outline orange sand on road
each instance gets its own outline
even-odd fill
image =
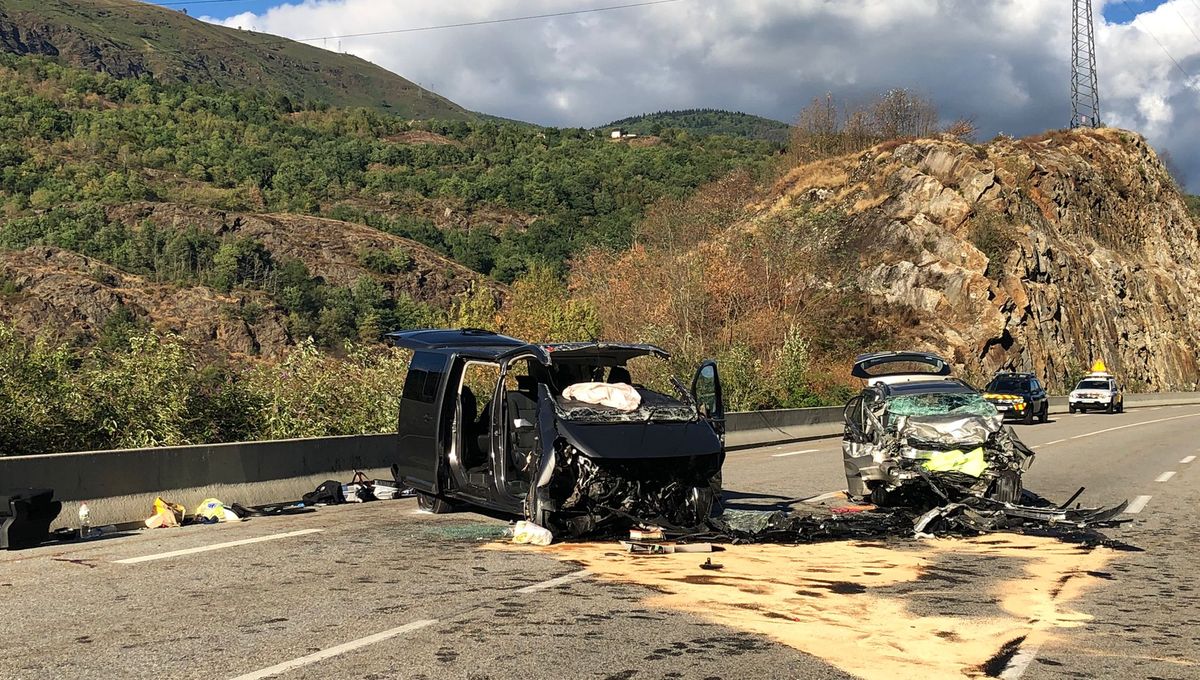
[[[984,674],[981,667],[1008,642],[1027,635],[1030,643],[1044,641],[1054,629],[1082,625],[1092,617],[1065,607],[1096,577],[1088,575],[1104,566],[1113,556],[1109,549],[1086,550],[1051,539],[1009,535],[993,535],[970,539],[923,541],[909,545],[895,544],[835,542],[798,546],[762,545],[728,546],[721,553],[631,557],[615,543],[568,543],[537,549],[562,560],[576,562],[600,579],[644,585],[658,592],[645,600],[647,605],[689,612],[710,621],[766,636],[819,658],[847,672],[870,680],[978,677]],[[951,594],[983,602],[994,601],[988,615],[980,617],[925,615],[909,610],[907,597]],[[919,579],[952,555],[968,556],[968,561],[955,563],[952,572],[962,583]],[[921,582],[929,586],[905,589],[907,594],[883,592],[879,588]],[[698,565],[708,557],[724,566],[722,570],[701,570]],[[970,556],[1011,558],[971,563]],[[964,575],[967,565],[987,579]]]

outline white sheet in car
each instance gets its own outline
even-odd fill
[[[641,405],[641,397],[631,385],[623,383],[584,382],[571,385],[563,390],[562,396],[567,399],[593,404],[601,405],[621,411],[634,411]]]

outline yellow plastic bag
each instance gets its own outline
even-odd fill
[[[967,452],[956,450],[931,452],[930,456],[923,464],[924,469],[931,472],[959,472],[974,477],[979,477],[987,468],[983,447],[980,447]]]
[[[158,496],[153,504],[154,514],[145,521],[146,527],[153,528],[178,527],[183,523],[186,511],[182,504],[168,502]]]

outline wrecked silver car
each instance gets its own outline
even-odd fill
[[[396,479],[417,491],[420,508],[441,513],[458,504],[470,504],[522,516],[558,535],[577,536],[644,523],[677,527],[697,527],[707,520],[720,496],[720,473],[724,458],[724,409],[716,363],[706,361],[698,368],[689,391],[674,377],[662,392],[639,383],[630,370],[631,362],[668,360],[667,351],[652,345],[590,342],[534,344],[480,329],[436,330],[399,331],[388,336],[393,343],[414,351],[403,389],[399,411]]]
[[[1034,455],[1003,422],[1003,416],[971,386],[950,376],[950,366],[937,355],[914,352],[885,352],[858,356],[851,374],[866,381],[866,388],[848,402],[844,410],[844,434],[842,450],[849,495],[880,505],[921,504],[921,500],[911,496],[930,493],[930,489],[951,489],[956,495],[982,497],[1006,503],[1016,503],[1022,495],[1022,474],[1032,463]]]

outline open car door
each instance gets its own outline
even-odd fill
[[[716,362],[711,360],[706,360],[698,368],[693,379],[691,392],[701,416],[710,422],[713,428],[719,435],[723,435],[725,431],[725,411],[720,380]]]

